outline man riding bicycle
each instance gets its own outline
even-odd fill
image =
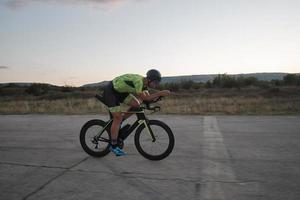
[[[124,115],[121,113],[120,103],[124,103],[131,107],[130,109],[135,108],[139,108],[142,101],[149,101],[154,100],[162,96],[168,96],[171,92],[167,90],[163,90],[150,95],[147,89],[149,87],[154,88],[160,83],[161,79],[161,75],[159,71],[154,69],[152,69],[147,72],[146,77],[136,74],[127,74],[117,77],[111,81],[109,83],[104,89],[103,97],[105,101],[108,106],[113,118],[113,122],[111,126],[111,143],[109,149],[117,156],[121,156],[126,154],[118,146],[118,142],[117,140],[120,126],[124,118],[125,119],[132,115],[128,113]]]

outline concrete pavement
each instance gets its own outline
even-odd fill
[[[296,199],[300,199],[300,117],[294,116],[199,116],[149,115],[150,118],[162,120],[170,126],[175,136],[175,148],[169,157],[161,161],[149,161],[142,157],[135,149],[132,134],[125,142],[125,150],[129,155],[118,158],[110,154],[103,158],[94,158],[89,156],[82,150],[78,139],[80,128],[86,121],[96,118],[106,119],[104,116],[14,115],[2,116],[0,118],[0,199],[6,200],[15,199],[52,199],[108,199],[112,200],[119,199],[176,199],[199,199],[210,200],[235,199],[239,200],[250,199]]]

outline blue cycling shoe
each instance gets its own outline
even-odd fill
[[[118,147],[113,148],[110,144],[109,150],[115,154],[117,156],[123,156],[127,154],[123,151],[123,150]]]

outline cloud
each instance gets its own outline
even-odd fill
[[[4,69],[9,69],[9,67],[7,66],[0,66],[0,71],[2,69],[6,70]]]
[[[5,1],[1,1],[0,4],[1,6],[5,6],[12,9],[17,9],[33,3],[58,3],[68,5],[84,4],[88,4],[92,3],[96,5],[113,5],[121,3],[128,1],[129,0],[3,0]]]

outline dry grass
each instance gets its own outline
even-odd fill
[[[253,97],[251,98],[247,97],[225,97],[213,98],[205,97],[207,98],[195,97],[190,97],[186,98],[167,99],[164,103],[163,110],[164,113],[185,114],[232,114],[230,115],[239,114],[300,114],[300,99],[275,98]]]
[[[260,96],[256,97],[241,97],[237,96],[231,97],[210,97],[192,96],[178,97],[174,97],[167,98],[160,103],[162,108],[162,113],[169,114],[228,114],[232,115],[237,114],[242,114],[246,115],[251,114],[300,114],[300,97],[289,98],[277,97],[268,98]],[[72,99],[50,100],[29,100],[7,101],[0,101],[0,114],[79,114],[87,114],[106,113],[107,109],[100,102],[93,98],[89,99]]]
[[[5,114],[29,114],[33,113],[38,114],[84,114],[88,113],[92,114],[97,113],[102,113],[106,112],[106,108],[94,98],[89,99],[71,99],[49,100],[28,100],[10,101],[0,102],[0,113]]]

